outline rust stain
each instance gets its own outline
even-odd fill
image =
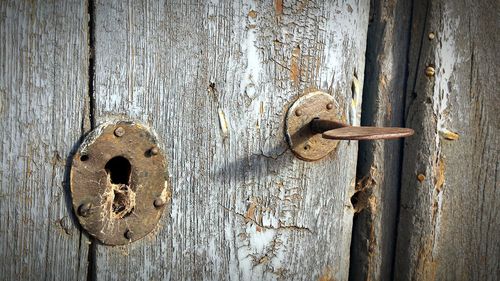
[[[276,0],[274,1],[275,7],[276,15],[281,15],[283,12],[283,1],[281,0]]]
[[[323,272],[319,278],[318,277],[318,281],[335,281],[335,277],[334,279],[333,274],[331,269],[328,265],[323,271]]]
[[[445,181],[445,163],[443,158],[441,157],[440,157],[435,168],[435,177],[436,175],[435,182],[435,189],[439,192],[441,191]]]
[[[416,278],[419,280],[436,280],[437,262],[433,260],[432,251],[433,241],[432,237],[428,237],[421,249],[419,251],[417,259],[418,259],[417,268],[418,268],[417,272],[421,278]]]
[[[248,13],[248,17],[252,18],[256,18],[257,16],[257,12],[253,10],[252,10]]]
[[[300,52],[300,48],[301,47],[297,46],[293,49],[292,53],[290,71],[290,78],[292,81],[294,86],[297,86],[299,82],[300,70],[299,60]]]
[[[250,204],[247,211],[245,215],[246,220],[249,221],[249,220],[253,221],[256,219],[254,219],[256,207],[256,204],[254,202],[250,202]]]

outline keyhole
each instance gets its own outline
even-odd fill
[[[113,191],[112,210],[116,218],[121,219],[131,214],[134,209],[135,203],[135,192],[130,187],[131,164],[125,157],[117,156],[108,161],[105,167],[106,172],[108,173]]]
[[[129,161],[125,158],[121,156],[117,156],[108,161],[105,167],[106,172],[110,175],[111,183],[116,184],[124,184],[129,185],[130,176],[131,170],[131,165]]]

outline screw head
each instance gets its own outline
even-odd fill
[[[156,198],[153,203],[155,208],[160,208],[164,206],[165,205],[165,201],[161,198]]]
[[[83,217],[87,217],[90,213],[91,205],[91,203],[82,203],[78,208],[78,214]]]
[[[297,116],[301,116],[302,114],[302,110],[298,109],[295,111],[295,115]]]
[[[333,107],[333,103],[328,103],[326,107],[327,107],[328,110],[331,110]]]
[[[435,33],[434,32],[430,32],[428,35],[428,39],[431,40],[435,39]]]
[[[122,137],[125,133],[125,129],[123,127],[119,127],[115,129],[114,133],[116,137]]]
[[[428,66],[425,71],[426,76],[431,77],[435,75],[435,71],[434,67],[430,66]]]
[[[127,229],[124,234],[124,237],[129,240],[131,240],[133,237],[133,232],[131,230]]]
[[[152,149],[151,147],[150,154],[153,155],[158,155],[159,151],[158,147],[153,147]]]

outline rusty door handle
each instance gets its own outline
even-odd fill
[[[367,140],[392,139],[411,136],[415,132],[410,128],[382,127],[351,126],[341,121],[342,117],[335,106],[336,102],[331,95],[320,91],[316,91],[305,95],[297,99],[288,110],[285,127],[285,131],[288,143],[291,149],[298,158],[308,161],[313,161],[321,159],[327,155],[337,147],[339,140]]]
[[[381,127],[359,126],[351,126],[341,122],[321,119],[319,118],[315,118],[310,122],[311,130],[315,133],[321,133],[323,138],[334,140],[368,140],[391,139],[406,137],[413,135],[414,133],[413,129],[394,127]]]

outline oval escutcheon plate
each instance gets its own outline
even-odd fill
[[[340,117],[336,107],[334,98],[330,95],[321,91],[314,91],[300,97],[295,101],[288,110],[285,123],[285,131],[288,143],[295,155],[299,158],[306,161],[316,161],[326,156],[336,148],[338,141],[334,141],[323,138],[321,134],[316,133],[312,131],[309,125],[314,118],[320,118],[324,120],[334,121],[338,121]]]
[[[145,236],[154,229],[170,199],[171,192],[169,188],[165,156],[159,147],[155,136],[147,127],[131,122],[120,121],[100,125],[87,136],[73,158],[71,170],[71,191],[73,207],[81,225],[90,235],[107,245],[123,245],[137,240]]]

